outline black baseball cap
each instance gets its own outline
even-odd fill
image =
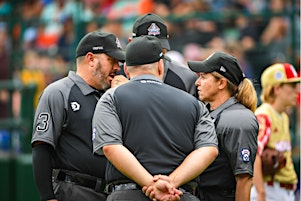
[[[100,53],[104,53],[120,61],[124,61],[125,59],[125,55],[124,51],[123,51],[119,40],[115,35],[111,33],[107,33],[96,31],[95,32],[91,32],[85,35],[80,41],[76,49],[76,58],[82,56],[86,55],[89,52],[96,53],[94,54]]]
[[[148,35],[155,36],[160,39],[163,48],[170,50],[170,45],[168,40],[169,36],[167,31],[167,27],[163,19],[157,15],[152,13],[148,13],[137,18],[133,26],[132,35],[133,38],[138,37],[144,35]]]
[[[195,72],[197,72],[210,73],[215,71],[223,76],[237,86],[240,84],[240,83],[245,77],[237,60],[234,56],[221,52],[218,51],[211,54],[208,58],[203,61],[188,61],[188,65],[191,70]]]
[[[163,54],[162,50],[162,46],[158,38],[157,38],[153,36],[149,36],[145,35],[147,36],[143,36],[135,38],[126,46],[125,60],[127,66],[137,66],[151,63],[155,63],[161,59],[171,60],[168,57]]]

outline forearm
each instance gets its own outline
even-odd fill
[[[254,170],[253,185],[255,186],[257,193],[257,201],[265,201],[265,197],[266,195],[265,190],[263,177],[262,170],[262,164],[261,157],[258,155],[256,155],[256,157],[254,165]]]
[[[212,146],[213,147],[203,147],[196,150],[195,150],[188,155],[178,168],[175,169],[169,176],[174,187],[177,188],[182,185],[192,180],[198,176],[214,161],[218,154],[218,150],[217,148]]]
[[[236,196],[235,194],[236,201],[250,201],[250,195],[252,183],[252,176],[248,174],[241,174],[236,176],[236,183],[237,181],[236,188]]]
[[[147,186],[153,183],[153,177],[140,163],[135,157],[127,148],[122,145],[109,145],[103,147],[103,151],[108,160],[123,174],[141,186]]]
[[[34,146],[32,152],[33,168],[34,178],[42,201],[43,200],[50,200],[55,198],[52,185],[52,164],[51,157],[53,150],[52,146],[48,144],[39,144]]]

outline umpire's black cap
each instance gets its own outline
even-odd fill
[[[119,40],[114,34],[95,31],[96,32],[91,32],[85,35],[80,41],[76,49],[76,58],[82,56],[86,55],[89,52],[96,53],[94,54],[100,53],[104,53],[120,61],[124,61],[125,59],[125,55],[124,51],[123,51]]]
[[[148,13],[137,18],[133,26],[132,35],[133,38],[138,37],[144,35],[148,35],[155,36],[160,39],[161,45],[162,43],[162,48],[164,48],[168,50],[170,50],[170,45],[168,40],[169,36],[168,34],[167,27],[164,21],[161,17],[157,15],[152,13]]]
[[[237,60],[234,56],[221,52],[217,51],[212,54],[206,59],[203,61],[188,61],[188,65],[191,70],[195,72],[197,72],[210,73],[214,71],[220,74],[226,78],[231,82],[237,86],[238,86],[245,77]]]
[[[162,46],[158,38],[157,38],[153,36],[141,36],[136,38],[135,38],[129,43],[128,44],[126,48],[126,54],[125,59],[127,67],[128,66],[137,66],[147,64],[154,63],[160,60],[161,59],[166,59],[170,61],[168,57],[163,54],[162,50]]]

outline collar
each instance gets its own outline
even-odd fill
[[[145,80],[143,79],[148,80],[154,80],[162,83],[163,81],[159,78],[154,75],[150,74],[144,74],[136,76],[131,79],[132,81]]]
[[[93,93],[98,92],[99,94],[99,91],[95,89],[90,86],[78,75],[73,71],[69,71],[68,76],[68,78],[72,80],[79,88],[81,91],[85,96],[90,94]]]
[[[164,59],[163,58],[164,64],[164,72],[163,79],[164,81],[169,68],[169,64],[172,62]]]
[[[224,103],[214,110],[210,112],[210,116],[215,119],[220,112],[234,104],[237,103],[237,99],[236,101],[235,97],[230,97],[229,99],[224,102]]]

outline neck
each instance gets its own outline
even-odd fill
[[[225,102],[231,97],[229,94],[225,93],[219,93],[215,98],[214,100],[209,102],[210,106],[210,110],[214,110],[224,103]]]
[[[288,106],[283,105],[283,104],[276,100],[277,101],[275,101],[272,103],[270,103],[271,107],[276,111],[279,113],[281,113],[285,111],[287,107]]]

